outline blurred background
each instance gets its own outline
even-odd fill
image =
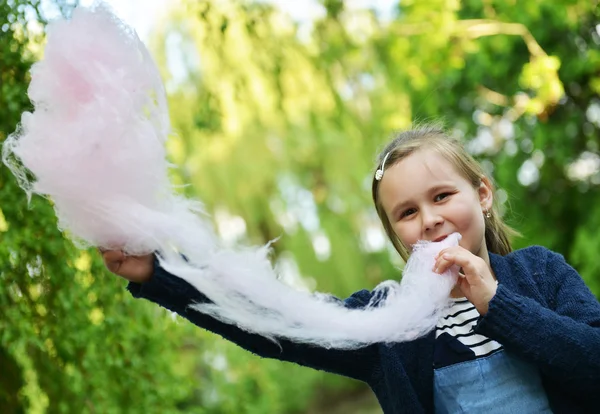
[[[451,134],[460,137],[496,181],[504,216],[524,236],[515,240],[516,248],[538,243],[562,253],[579,272],[596,295],[600,295],[600,8],[598,0],[415,0],[389,1],[330,0],[286,1],[114,0],[111,4],[122,19],[134,26],[156,60],[168,91],[173,132],[167,146],[174,165],[173,182],[184,185],[185,195],[203,200],[221,237],[229,244],[261,244],[278,237],[274,260],[284,279],[295,287],[332,293],[341,297],[399,275],[400,259],[387,242],[370,199],[370,184],[377,153],[395,130],[408,128],[414,122],[443,121]],[[125,282],[107,272],[95,251],[78,251],[57,229],[51,203],[37,196],[29,203],[8,169],[0,166],[0,413],[242,413],[373,414],[382,412],[364,384],[287,363],[260,359],[148,302],[133,299],[125,289]],[[22,111],[32,109],[26,93],[31,64],[43,56],[44,28],[49,20],[72,13],[73,1],[0,0],[0,142],[16,129]]]

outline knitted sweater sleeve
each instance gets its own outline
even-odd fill
[[[600,304],[579,275],[559,254],[547,250],[544,294],[545,292],[547,307],[535,300],[512,292],[501,283],[496,294],[490,302],[489,311],[479,322],[476,331],[501,342],[507,350],[511,350],[537,365],[543,373],[555,379],[574,393],[587,393],[600,391]]]
[[[378,363],[379,355],[376,344],[353,351],[329,349],[304,344],[300,344],[281,339],[276,342],[258,335],[247,332],[233,325],[226,324],[190,308],[189,305],[209,301],[204,295],[182,279],[167,272],[155,263],[155,271],[150,281],[142,284],[130,283],[128,289],[134,297],[146,299],[174,312],[198,326],[217,334],[258,356],[292,362],[308,367],[342,375],[366,382],[370,379],[372,370]],[[358,307],[366,296],[371,296],[367,291],[359,291],[345,301],[346,307]]]

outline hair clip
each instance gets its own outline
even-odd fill
[[[378,182],[379,181],[382,179],[384,172],[385,163],[387,159],[391,152],[390,150],[385,156],[383,160],[380,168],[378,169],[377,170],[375,174],[375,178]]]

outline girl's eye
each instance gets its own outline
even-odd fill
[[[451,195],[450,193],[442,193],[435,196],[434,201],[437,202],[441,201]]]
[[[416,209],[412,208],[408,208],[410,209],[405,210],[400,214],[400,218],[404,218],[409,216],[415,213],[416,211]]]

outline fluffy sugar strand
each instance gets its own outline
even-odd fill
[[[185,265],[177,266],[164,262],[163,267],[170,272],[180,276],[213,300],[213,304],[196,304],[193,308],[228,323],[233,323],[249,331],[273,338],[283,338],[333,348],[349,349],[376,343],[389,343],[410,341],[428,333],[434,328],[443,310],[450,305],[449,295],[457,280],[458,270],[454,267],[442,275],[432,272],[435,256],[441,249],[459,244],[460,235],[456,233],[439,243],[419,242],[407,263],[400,283],[390,280],[381,284],[375,289],[370,302],[363,310],[348,309],[343,302],[324,295],[312,295],[292,289],[277,280],[262,252],[233,253],[225,252],[214,255],[202,270]]]
[[[323,294],[310,294],[294,290],[280,281],[269,260],[268,246],[228,249],[222,246],[199,202],[181,197],[173,189],[168,177],[169,164],[166,159],[165,143],[170,129],[166,96],[159,73],[148,51],[133,31],[115,17],[107,6],[100,3],[90,8],[76,8],[70,21],[58,20],[48,25],[48,37],[43,59],[32,67],[32,79],[28,92],[35,109],[22,115],[20,127],[5,142],[1,156],[28,195],[39,194],[52,200],[61,228],[81,247],[96,246],[108,249],[122,249],[129,254],[158,252],[163,268],[184,279],[209,298],[210,303],[194,304],[194,309],[241,328],[276,340],[283,339],[335,348],[354,348],[374,343],[408,341],[427,333],[435,326],[440,313],[448,304],[449,293],[456,282],[457,273],[454,269],[441,276],[432,272],[433,258],[442,247],[457,244],[460,236],[455,234],[440,243],[419,243],[407,264],[401,282],[389,281],[378,286],[370,303],[362,310],[348,309],[343,302]]]

